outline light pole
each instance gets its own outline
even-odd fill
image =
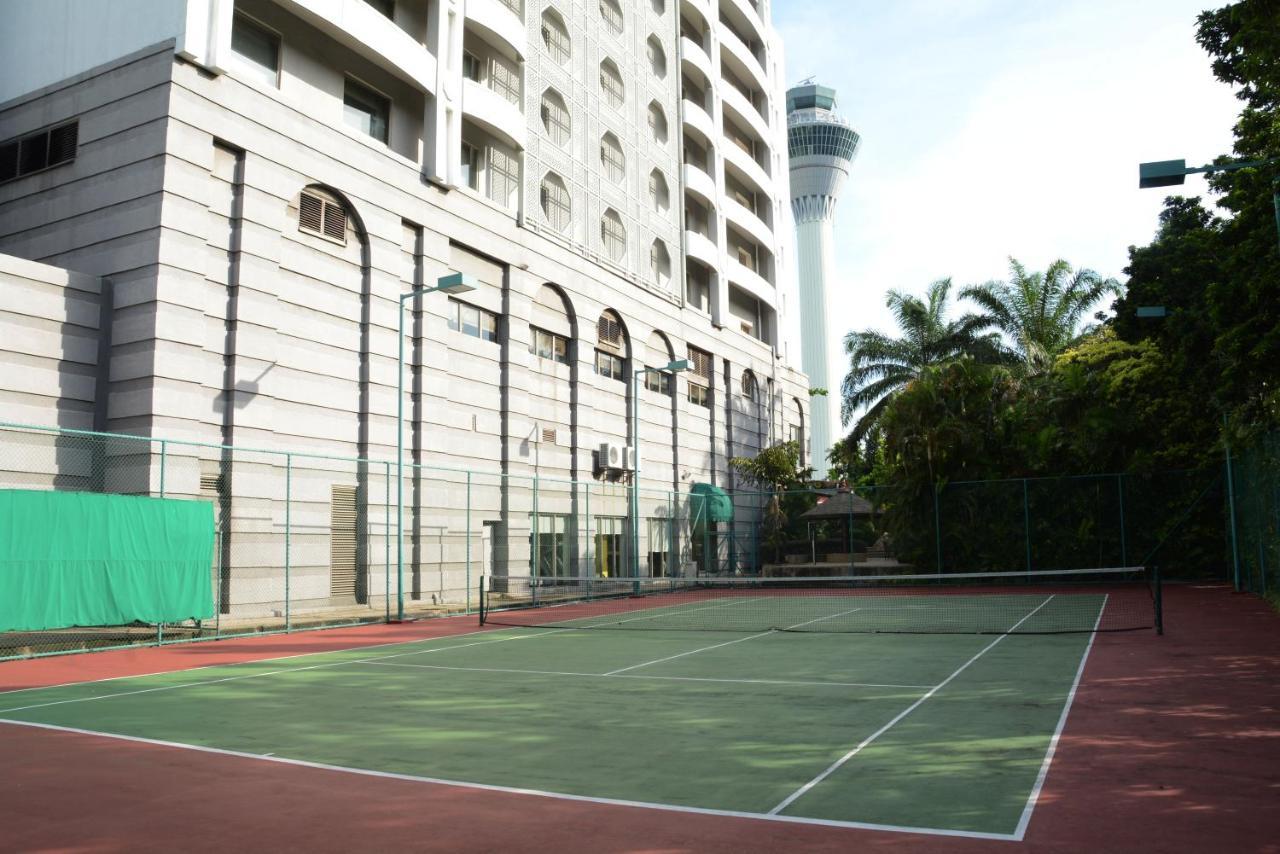
[[[402,621],[404,617],[403,562],[403,416],[404,405],[403,396],[404,339],[404,306],[407,301],[436,292],[443,292],[447,294],[460,294],[476,289],[477,281],[474,277],[460,273],[455,273],[438,278],[436,287],[416,289],[399,296],[398,313],[397,422],[397,463],[396,467],[397,491],[397,621]]]
[[[1271,158],[1257,161],[1243,161],[1220,164],[1211,164],[1199,167],[1187,167],[1183,159],[1140,163],[1139,189],[1146,189],[1182,185],[1187,174],[1223,172],[1262,166],[1277,162],[1280,158]],[[1273,197],[1278,239],[1280,239],[1280,174],[1272,180]]]
[[[654,368],[646,366],[632,372],[631,378],[632,426],[631,431],[634,453],[631,489],[632,546],[631,551],[631,566],[635,592],[639,592],[639,521],[639,484],[641,465],[641,459],[639,428],[639,401],[637,379],[641,374],[654,373],[672,375],[689,369],[691,363],[686,359],[672,360],[664,368]]]

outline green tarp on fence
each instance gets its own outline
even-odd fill
[[[123,625],[136,621],[155,623],[209,618],[214,615],[211,570],[213,539],[213,507],[205,502],[77,492],[0,490],[0,631],[35,630],[81,626]]]

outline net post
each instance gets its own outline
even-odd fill
[[[1163,636],[1164,632],[1163,617],[1163,603],[1162,580],[1160,570],[1158,565],[1153,565],[1152,569],[1153,577],[1153,598],[1154,604],[1155,626],[1156,632],[1158,636]]]
[[[483,573],[479,579],[478,608],[479,625],[483,626],[485,623],[485,579]]]
[[[465,557],[466,566],[465,577],[466,598],[465,613],[470,613],[471,609],[471,571],[472,567],[471,556],[471,505],[472,483],[472,473],[469,468],[466,473],[466,518],[465,522],[466,530]],[[481,589],[483,589],[483,581],[481,581]]]

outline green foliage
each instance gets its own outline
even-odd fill
[[[811,478],[813,469],[800,466],[800,446],[795,440],[776,444],[762,450],[754,457],[733,457],[728,462],[742,479],[762,490],[783,491],[803,487]]]

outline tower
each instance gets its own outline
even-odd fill
[[[832,225],[835,205],[861,138],[835,110],[835,90],[805,82],[787,92],[791,201],[796,227],[799,282],[802,365],[812,387],[829,389],[829,396],[812,396],[809,438],[810,457],[816,478],[825,476],[828,469],[827,455],[832,445],[833,392],[827,361],[829,336],[827,282],[832,272]]]

